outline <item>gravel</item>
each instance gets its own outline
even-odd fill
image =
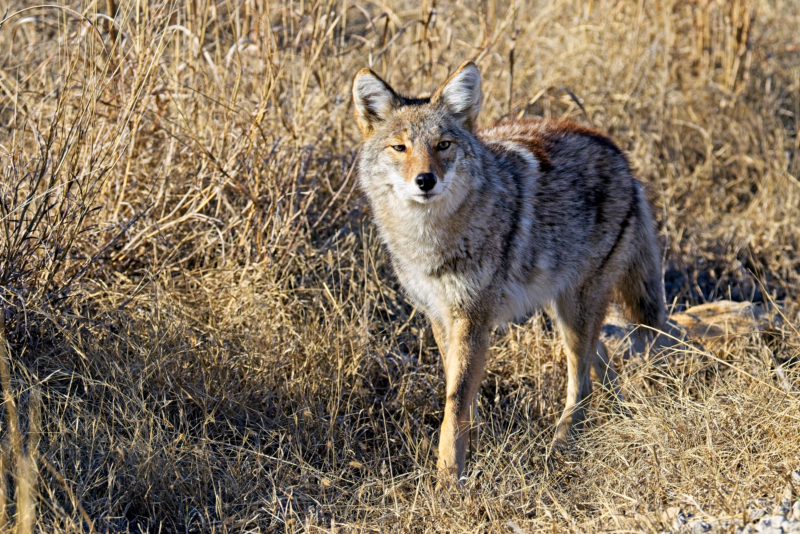
[[[792,502],[790,498],[792,493],[790,486],[785,497],[778,503],[760,498],[756,502],[757,506],[750,508],[745,513],[749,523],[742,525],[742,517],[717,520],[709,519],[701,520],[692,518],[692,514],[685,513],[682,509],[675,507],[671,508],[664,512],[663,519],[664,523],[670,525],[670,531],[666,531],[662,534],[680,533],[685,534],[694,534],[722,532],[730,532],[731,525],[738,526],[735,530],[735,534],[800,534],[800,498]],[[795,489],[800,485],[800,472],[794,471],[791,476]]]

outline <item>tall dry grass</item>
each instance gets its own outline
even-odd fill
[[[0,279],[3,410],[0,476],[0,529],[22,532],[160,532],[535,531],[662,530],[661,511],[677,504],[700,517],[738,517],[755,499],[780,500],[792,469],[800,469],[798,338],[800,155],[800,7],[788,0],[528,1],[389,2],[315,1],[63,2],[49,6],[0,0],[0,168]],[[773,333],[732,337],[710,351],[687,347],[669,354],[670,366],[637,359],[619,362],[633,417],[619,418],[600,398],[593,401],[594,420],[561,470],[547,475],[542,455],[563,401],[565,366],[558,342],[541,317],[496,336],[481,397],[482,433],[463,488],[435,492],[432,474],[443,390],[438,353],[425,321],[404,298],[372,227],[353,174],[358,139],[350,114],[349,88],[354,72],[367,65],[410,93],[431,89],[467,57],[476,60],[484,76],[484,125],[504,116],[539,115],[570,118],[611,133],[650,188],[664,242],[667,294],[673,308],[720,298],[781,303],[786,320]],[[774,361],[782,363],[793,391],[785,392],[775,379]]]

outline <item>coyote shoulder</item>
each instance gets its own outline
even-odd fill
[[[544,308],[560,329],[568,358],[567,404],[555,431],[555,445],[566,446],[572,428],[579,428],[584,417],[583,400],[592,392],[592,374],[620,394],[616,374],[597,337],[612,297],[624,304],[634,322],[661,329],[665,315],[659,255],[653,220],[643,186],[632,174],[625,156],[608,137],[575,123],[550,120],[505,121],[485,130],[476,130],[476,121],[482,102],[480,73],[474,63],[466,62],[429,98],[402,97],[372,71],[363,68],[355,77],[353,91],[356,120],[364,139],[357,168],[360,182],[399,279],[413,302],[427,313],[443,359],[446,382],[446,405],[440,435],[438,465],[441,470],[461,475],[474,405],[483,375],[490,328],[523,317]]]

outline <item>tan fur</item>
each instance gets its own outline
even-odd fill
[[[507,121],[481,132],[474,129],[481,102],[480,76],[475,65],[466,62],[429,98],[407,98],[396,93],[375,74],[363,69],[356,77],[353,91],[357,122],[365,138],[358,165],[359,178],[396,271],[410,299],[427,313],[443,360],[446,383],[445,411],[440,436],[438,466],[442,472],[462,474],[492,327],[545,309],[561,330],[567,355],[568,381],[565,408],[555,430],[554,445],[566,448],[573,430],[580,428],[585,418],[584,401],[592,393],[592,376],[622,399],[617,375],[598,336],[609,302],[617,295],[635,321],[660,329],[665,319],[661,270],[652,217],[642,186],[632,175],[624,155],[606,136],[576,123],[541,120]]]

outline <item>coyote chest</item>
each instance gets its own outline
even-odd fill
[[[535,192],[539,169],[537,161],[526,151],[507,141],[503,146],[503,155],[515,161],[516,166],[507,184],[497,181],[479,181],[455,212],[442,213],[413,205],[398,204],[393,198],[375,199],[377,221],[382,230],[383,238],[391,253],[394,266],[402,284],[415,303],[441,321],[476,308],[490,311],[495,325],[502,325],[511,320],[525,318],[552,297],[549,254],[534,237],[537,227],[532,198]]]
[[[462,236],[454,239],[431,221],[412,219],[413,215],[409,214],[404,218],[402,214],[399,218],[385,224],[384,239],[388,246],[394,266],[402,284],[414,302],[441,320],[464,307],[477,298],[495,273],[494,265],[487,261],[481,262],[483,252],[477,244]]]
[[[474,276],[461,276],[450,273],[443,275],[432,275],[430,270],[418,264],[402,268],[396,268],[399,278],[412,300],[440,321],[446,320],[454,313],[468,308],[470,304],[480,300],[481,293],[492,284],[492,273],[488,271],[474,273]],[[494,326],[502,326],[511,321],[527,318],[530,314],[552,300],[552,292],[546,287],[543,276],[535,280],[527,282],[508,281],[495,289],[491,299]]]

